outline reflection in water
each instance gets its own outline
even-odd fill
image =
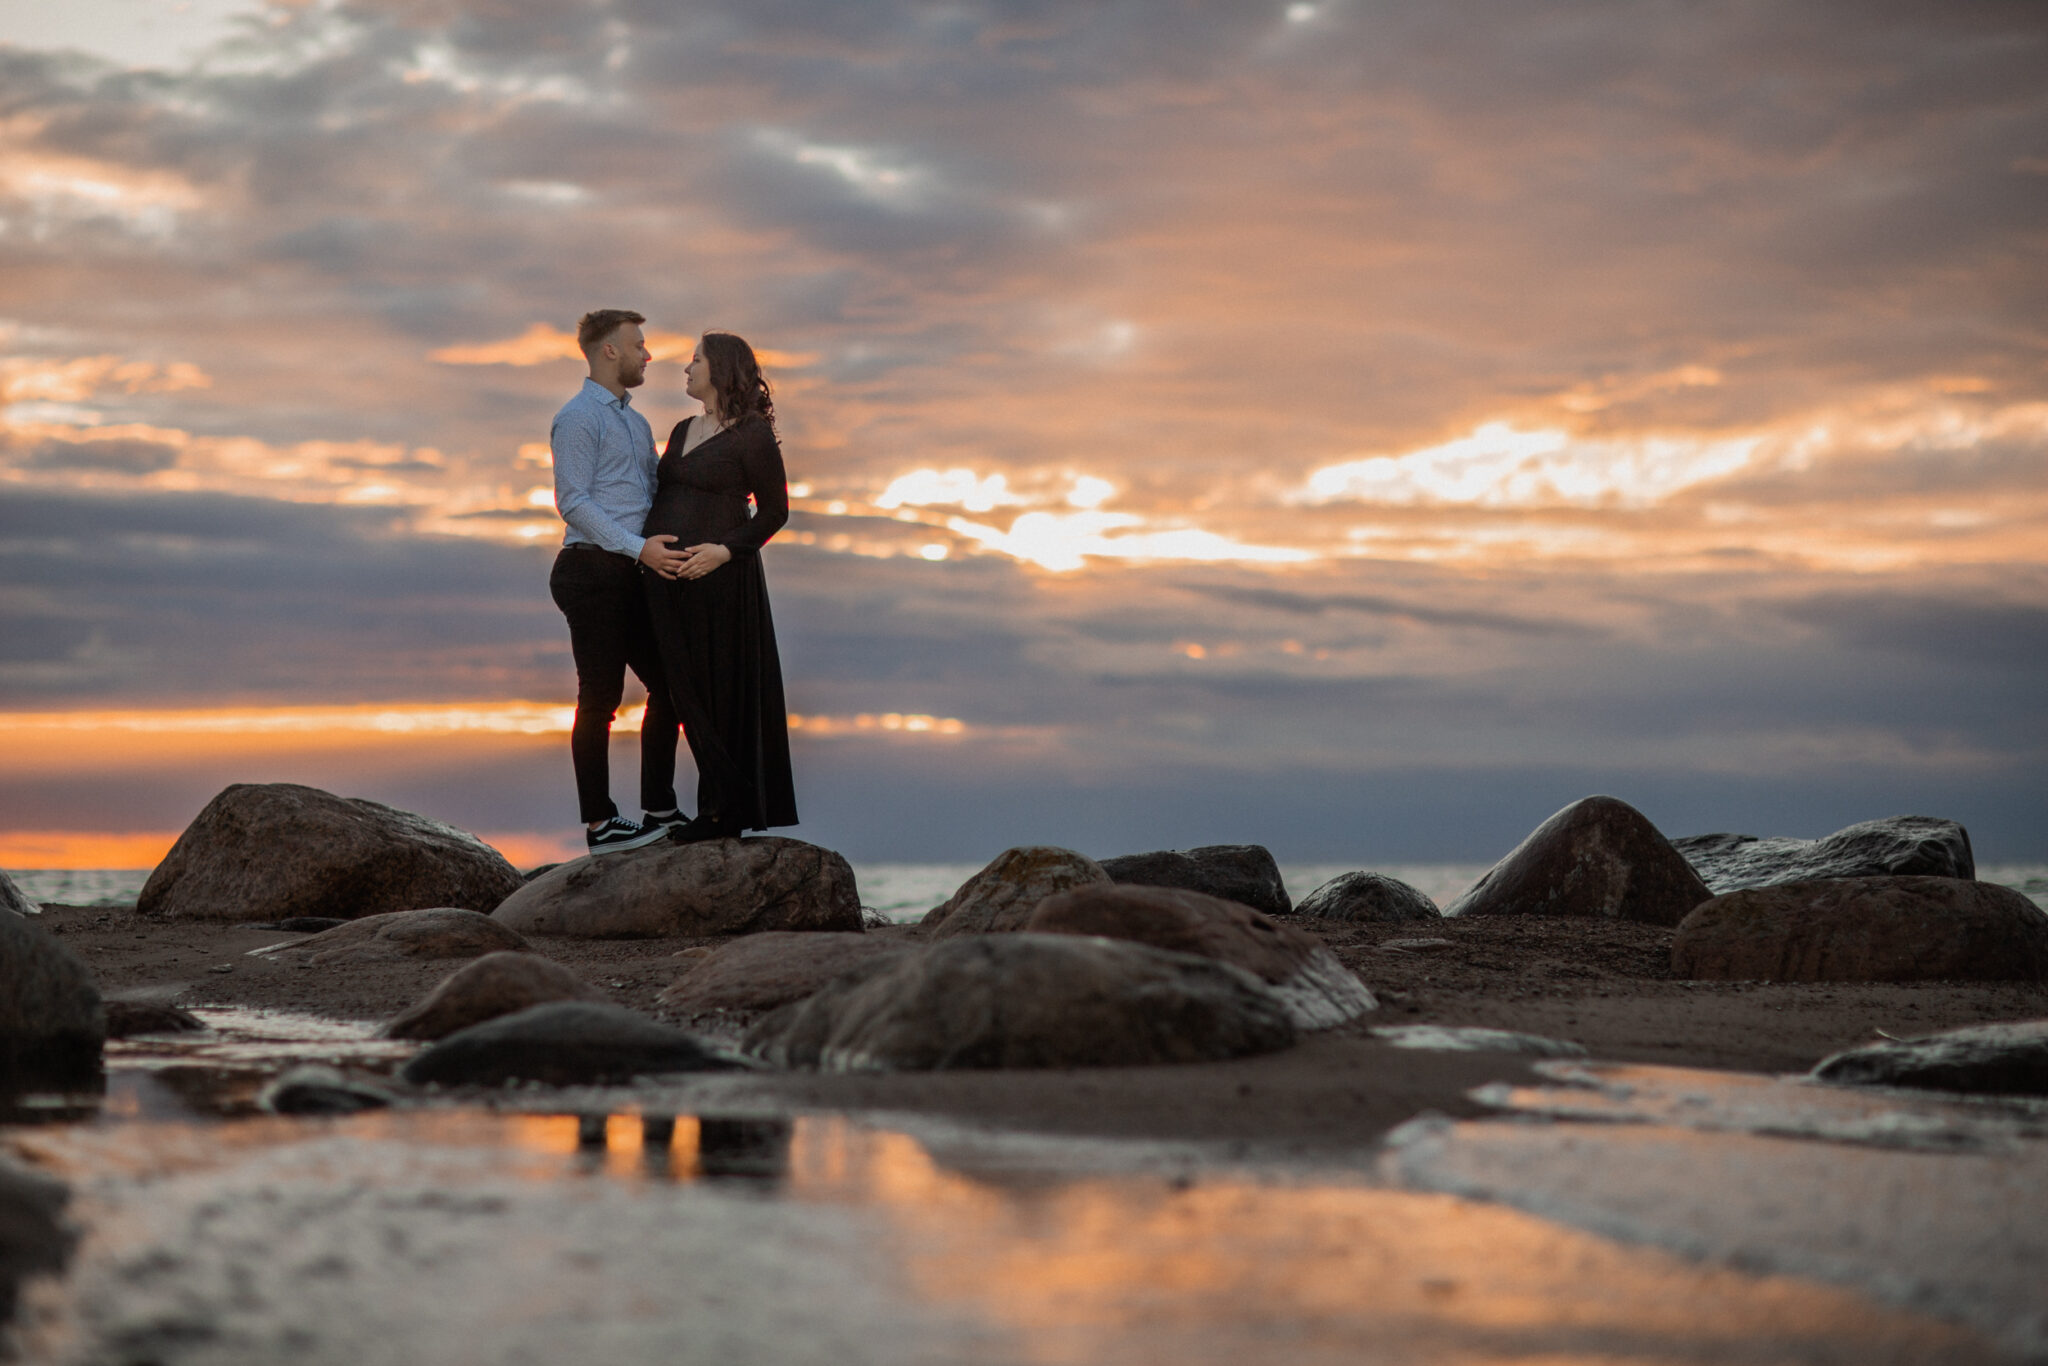
[[[827,1116],[784,1119],[627,1113],[510,1114],[423,1108],[312,1121],[152,1122],[15,1131],[11,1146],[78,1183],[97,1236],[66,1287],[89,1334],[151,1348],[166,1365],[215,1359],[153,1334],[166,1305],[190,1342],[296,1343],[294,1361],[435,1360],[420,1344],[463,1342],[466,1361],[573,1355],[601,1323],[606,1362],[693,1360],[715,1324],[721,1359],[839,1362],[950,1361],[1250,1363],[1455,1362],[1972,1361],[1986,1358],[1971,1334],[1793,1279],[1754,1276],[1609,1242],[1514,1210],[1440,1194],[1216,1171],[1191,1182],[1125,1174],[1005,1181],[946,1168],[915,1138]]]

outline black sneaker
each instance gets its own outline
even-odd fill
[[[592,856],[644,848],[667,837],[667,827],[663,825],[644,826],[616,815],[600,826],[586,831],[586,842],[589,852]]]
[[[672,832],[683,828],[687,823],[687,819],[677,809],[664,813],[647,812],[641,824],[648,828],[659,828],[666,832]]]

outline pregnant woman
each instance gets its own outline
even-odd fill
[[[675,426],[657,468],[658,486],[642,535],[673,535],[687,556],[670,577],[645,570],[652,623],[674,704],[699,773],[697,814],[677,832],[682,841],[734,837],[746,830],[797,824],[783,686],[760,549],[789,518],[786,474],[772,422],[772,396],[750,346],[736,335],[714,332],[703,335],[685,372],[687,391],[706,411]]]

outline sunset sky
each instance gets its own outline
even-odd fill
[[[1963,819],[1983,860],[2048,859],[2048,7],[2023,3],[1115,3],[851,4],[825,0],[0,0],[0,867],[147,865],[224,783],[289,779],[394,803],[473,828],[532,862],[577,843],[565,721],[574,675],[545,579],[555,543],[546,428],[582,376],[568,333],[590,307],[643,310],[658,358],[636,399],[661,434],[689,412],[680,363],[699,330],[738,330],[769,362],[797,513],[766,555],[796,725],[799,835],[863,859],[985,859],[1011,843],[1055,842],[1093,853],[1257,840],[1288,860],[1490,860],[1566,801],[1599,791],[1633,802],[1669,833],[1819,834],[1904,811]]]

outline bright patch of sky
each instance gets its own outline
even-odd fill
[[[263,15],[268,7],[259,0],[0,0],[0,44],[35,50],[71,50],[87,53],[131,68],[176,69],[191,66],[202,54],[237,33],[239,20]]]

